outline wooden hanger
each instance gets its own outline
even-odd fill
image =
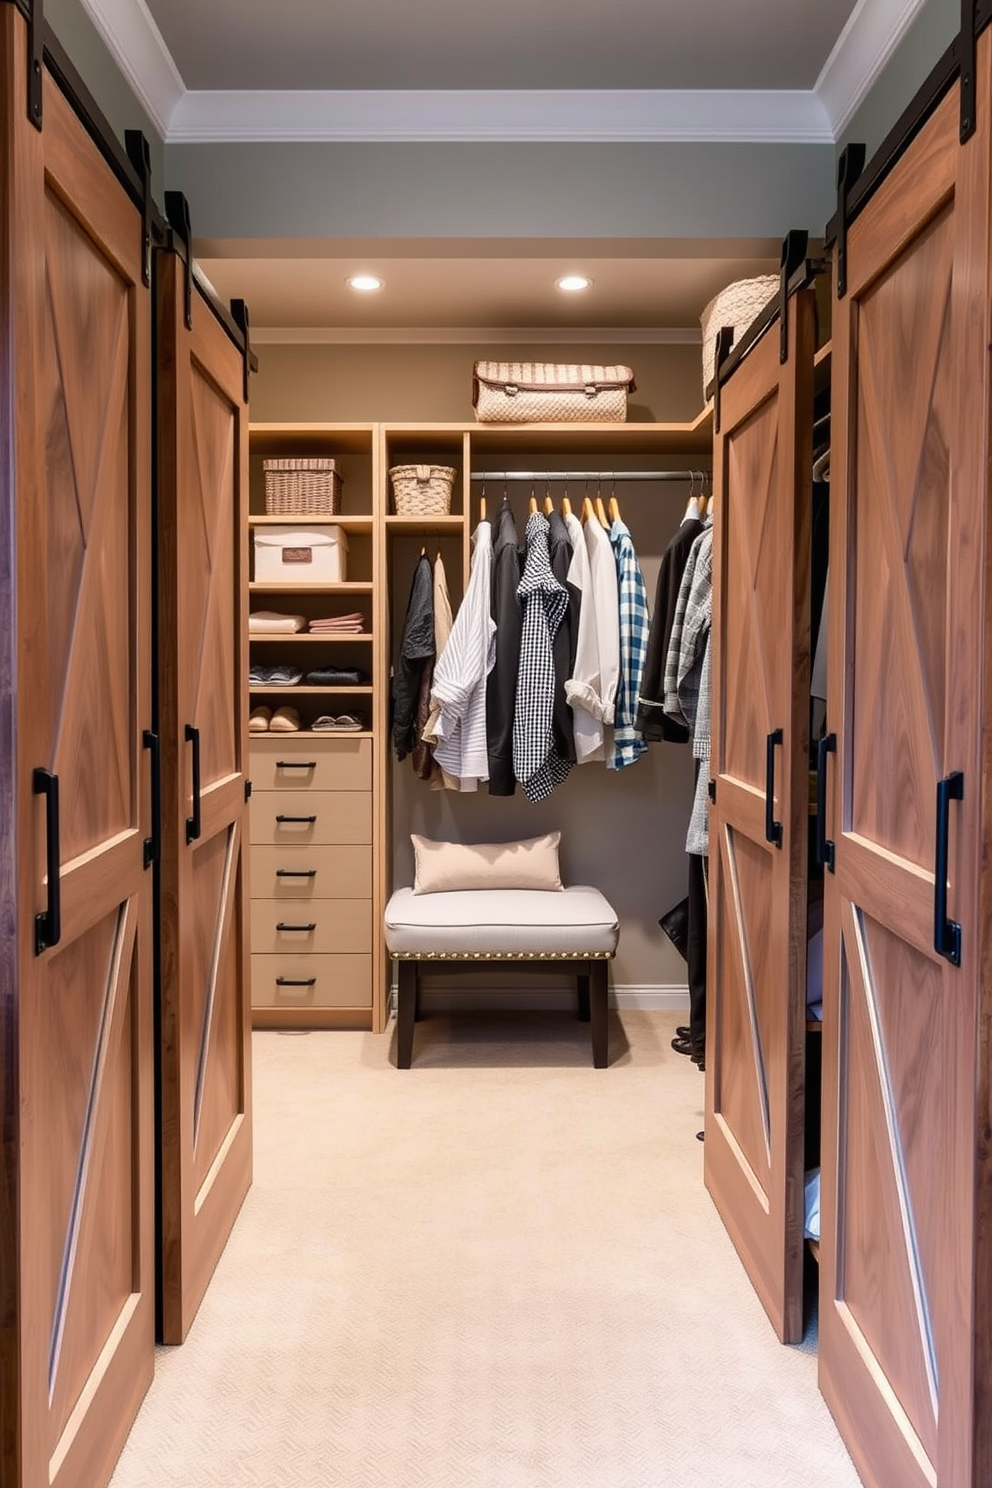
[[[543,508],[545,516],[550,516],[554,509],[553,501],[549,493],[545,496]]]
[[[584,525],[595,516],[595,512],[591,498],[587,496],[583,500],[581,512],[581,520]]]
[[[533,495],[529,498],[529,506],[528,510],[530,515],[535,514],[538,509],[537,498]]]
[[[607,529],[610,525],[607,516],[602,497],[597,495],[595,506],[596,515],[602,526]]]
[[[486,499],[484,493],[480,498],[479,508],[480,512],[480,521],[486,520]]]
[[[615,495],[610,497],[608,508],[608,512],[611,526],[614,521],[620,520],[620,510],[618,500]]]
[[[572,509],[570,501],[567,495],[562,497],[561,508],[561,514],[563,518],[572,515]]]

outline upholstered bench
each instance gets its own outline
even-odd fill
[[[393,892],[385,911],[385,941],[391,957],[398,963],[398,1068],[411,1067],[421,967],[475,966],[508,963],[568,972],[576,977],[580,1018],[591,1023],[593,1066],[604,1069],[608,1062],[608,964],[617,949],[619,930],[616,912],[596,888],[577,886],[554,892],[525,889],[475,889],[416,894],[408,887]]]

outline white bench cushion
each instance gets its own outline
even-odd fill
[[[598,889],[577,885],[557,892],[512,889],[455,891],[416,895],[408,887],[393,892],[384,915],[386,946],[393,955],[461,954],[546,955],[575,955],[614,954],[620,932],[616,912]]]

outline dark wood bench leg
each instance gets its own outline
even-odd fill
[[[590,961],[590,995],[591,1037],[594,1068],[606,1068],[608,1064],[608,989],[609,983],[608,972],[609,962],[605,957]]]
[[[397,1028],[397,1068],[408,1069],[412,1063],[413,1040],[418,998],[418,964],[416,960],[402,959],[398,963]]]
[[[576,976],[578,999],[578,1021],[590,1022],[590,981],[588,963],[579,962],[580,969]]]

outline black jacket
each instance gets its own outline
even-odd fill
[[[561,759],[573,764],[576,760],[573,713],[565,698],[565,684],[573,675],[577,645],[580,601],[580,592],[566,582],[572,556],[572,548],[567,529],[559,513],[553,509],[548,518],[550,529],[549,544],[552,572],[568,593],[569,604],[553,642],[553,654],[555,677],[555,690],[552,732],[555,750]]]
[[[414,748],[417,741],[416,733],[418,702],[424,668],[435,658],[433,584],[431,564],[423,553],[415,567],[392,685],[392,739],[397,758],[402,761]]]
[[[522,627],[522,608],[517,594],[522,572],[521,554],[514,517],[508,502],[504,500],[495,523],[491,587],[491,613],[496,625],[495,662],[487,681],[487,745],[489,768],[489,793],[496,796],[512,796],[517,784],[513,768],[513,729]]]
[[[703,523],[694,517],[682,523],[669,543],[661,562],[635,723],[636,729],[649,741],[687,742],[690,734],[685,726],[664,715],[664,677],[668,650],[681,583],[692,545],[703,529]]]

